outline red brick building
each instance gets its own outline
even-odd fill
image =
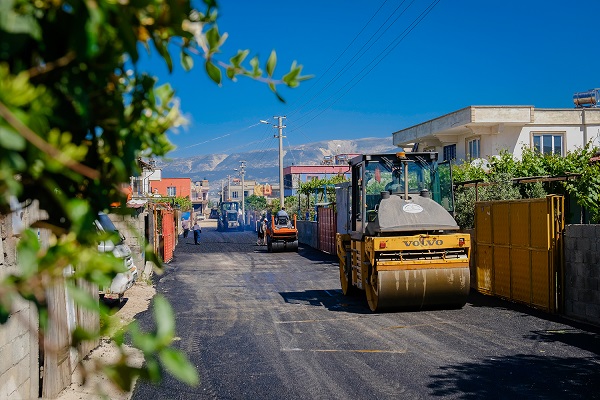
[[[192,183],[190,178],[163,178],[160,180],[154,180],[150,181],[150,190],[152,194],[159,194],[163,196],[174,197],[187,197],[191,199],[191,187]]]

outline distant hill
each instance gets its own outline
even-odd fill
[[[156,166],[162,169],[162,176],[168,178],[189,177],[194,181],[205,179],[214,182],[227,179],[227,175],[238,176],[234,168],[239,168],[241,159],[246,161],[246,179],[274,183],[278,183],[278,148],[269,148],[254,151],[229,154],[214,154],[172,159],[170,162],[158,161]],[[318,165],[323,161],[323,157],[339,154],[360,154],[397,152],[399,148],[392,144],[392,137],[384,138],[371,138],[352,140],[335,140],[315,142],[292,147],[284,148],[284,167],[292,165]]]

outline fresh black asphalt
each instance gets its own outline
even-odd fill
[[[337,259],[302,245],[298,253],[268,253],[265,246],[257,246],[255,232],[217,232],[214,228],[204,227],[200,246],[193,245],[193,239],[180,239],[174,259],[156,279],[157,292],[165,295],[175,310],[178,337],[173,346],[184,351],[199,371],[201,384],[190,388],[167,375],[159,385],[138,381],[132,399],[354,399],[579,399],[600,398],[600,331],[595,327],[571,321],[523,306],[472,292],[465,307],[461,309],[372,314],[362,296],[346,297],[340,292]],[[136,316],[145,331],[153,328],[152,311]]]

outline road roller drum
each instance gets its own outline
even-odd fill
[[[449,308],[460,308],[465,304],[470,288],[469,267],[462,268],[422,269],[395,271],[381,271],[374,277],[374,281],[367,289],[367,300],[372,311],[379,311],[389,309],[425,309],[442,307]]]

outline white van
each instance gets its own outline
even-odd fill
[[[99,213],[95,224],[99,232],[117,233],[120,240],[116,243],[111,240],[101,241],[98,246],[99,252],[112,252],[114,256],[122,260],[127,271],[118,273],[113,279],[110,287],[106,288],[100,289],[99,293],[101,298],[119,300],[121,300],[126,290],[130,289],[137,279],[138,274],[136,266],[134,264],[131,251],[128,245],[124,243],[124,236],[118,231],[113,223],[105,213]]]

